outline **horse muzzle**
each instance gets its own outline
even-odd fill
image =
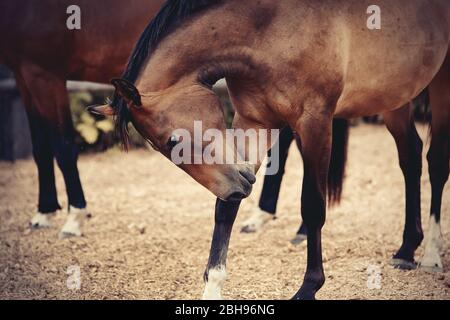
[[[238,201],[242,200],[246,198],[250,195],[252,191],[253,185],[256,181],[256,178],[251,169],[247,168],[244,168],[238,171],[238,178],[233,181],[229,192],[224,196],[223,201]]]

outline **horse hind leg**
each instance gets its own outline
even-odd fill
[[[294,245],[299,245],[305,241],[307,240],[307,229],[305,223],[302,221],[298,230],[295,236],[290,242]],[[300,136],[296,133],[294,133],[294,137],[296,142],[297,147],[302,157],[303,157],[302,150],[302,146]]]
[[[406,207],[405,222],[402,245],[391,261],[391,265],[400,269],[416,269],[416,264],[413,257],[416,250],[420,245],[423,239],[423,234],[421,222],[420,187],[420,182],[422,171],[422,156],[423,144],[417,132],[412,115],[411,109],[409,103],[401,108],[383,115],[386,126],[394,138],[397,146],[399,157],[399,163],[404,176],[405,185]]]
[[[89,215],[86,209],[86,203],[79,176],[77,165],[78,152],[74,140],[75,136],[71,116],[68,97],[65,85],[65,79],[34,64],[29,64],[22,67],[21,71],[24,81],[30,92],[33,99],[34,111],[42,121],[38,130],[44,130],[48,133],[47,142],[50,141],[51,150],[63,175],[67,190],[69,215],[66,223],[63,227],[59,237],[63,238],[82,235],[82,227],[84,221]]]
[[[432,136],[430,148],[427,157],[429,165],[429,171],[432,193],[430,212],[430,219],[424,255],[420,264],[421,268],[430,271],[435,271],[439,272],[443,271],[443,264],[440,256],[442,248],[442,238],[440,222],[441,218],[441,207],[444,187],[448,179],[449,173],[450,147],[450,54],[444,65],[429,87],[430,95],[430,101],[432,110],[431,131]]]
[[[285,127],[280,133],[279,139],[276,143],[279,154],[279,164],[278,171],[273,175],[265,175],[259,202],[259,208],[254,212],[250,218],[244,221],[241,230],[242,233],[251,233],[260,231],[264,226],[268,222],[275,219],[276,215],[278,201],[282,182],[285,171],[285,167],[288,156],[290,146],[294,138],[292,130],[290,127]],[[271,159],[272,149],[268,153],[268,158]]]

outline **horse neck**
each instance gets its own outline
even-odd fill
[[[246,21],[245,15],[237,15],[224,18],[226,14],[231,14],[227,10],[229,3],[227,2],[223,5],[212,9],[206,14],[187,20],[169,34],[161,41],[148,59],[146,65],[142,68],[140,76],[136,82],[139,89],[149,92],[158,92],[166,89],[181,81],[199,81],[208,79],[212,81],[231,76],[237,76],[242,79],[256,78],[260,68],[263,64],[259,60],[251,43],[258,36],[252,24]],[[221,21],[220,25],[216,21]]]

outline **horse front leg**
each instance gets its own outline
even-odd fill
[[[223,300],[221,291],[226,278],[226,260],[232,228],[236,218],[239,207],[241,202],[227,202],[217,199],[215,210],[215,225],[208,264],[204,275],[205,285],[203,296],[203,300]]]
[[[304,166],[304,172],[301,210],[304,223],[307,231],[307,268],[303,284],[293,298],[297,300],[314,300],[317,292],[323,285],[325,281],[322,259],[321,236],[321,230],[325,222],[326,214],[326,199],[327,177],[331,154],[332,126],[332,115],[328,115],[327,111],[322,113],[318,113],[317,117],[306,116],[302,117],[296,127],[297,132],[299,133],[302,144],[302,150]]]
[[[62,228],[59,237],[64,238],[83,236],[83,226],[86,219],[90,217],[88,210],[81,183],[77,166],[78,154],[78,148],[75,142],[75,131],[72,123],[68,101],[67,104],[61,106],[62,110],[60,114],[62,121],[65,125],[62,130],[56,130],[53,135],[53,146],[58,166],[62,172],[65,183],[69,205],[67,221]],[[64,91],[60,94],[66,94]]]
[[[217,199],[215,210],[215,224],[209,260],[204,277],[205,283],[205,288],[203,296],[203,300],[222,300],[221,290],[226,278],[226,260],[231,233],[241,202],[241,201],[225,201]],[[233,128],[245,130],[253,128],[261,128],[260,125],[241,116],[236,114],[233,121]],[[249,149],[241,149],[242,146],[237,146],[236,150],[245,161],[250,162],[251,157]],[[266,153],[268,148],[271,148],[274,140],[271,135],[267,137],[266,145],[267,149],[262,150],[257,149],[258,153]],[[262,159],[258,156],[255,163],[253,163],[255,175],[261,165]],[[260,136],[254,141],[255,145],[260,146]]]

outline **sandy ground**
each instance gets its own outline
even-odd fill
[[[31,160],[0,164],[0,298],[55,299],[194,299],[201,297],[203,286],[202,276],[207,260],[213,225],[214,197],[166,160],[154,152],[134,151],[128,154],[112,151],[105,154],[82,156],[79,163],[83,183],[93,217],[85,228],[85,238],[57,240],[58,229],[64,222],[67,213],[61,212],[55,219],[56,228],[31,232],[26,225],[36,208],[37,186],[36,168]],[[450,254],[449,239],[450,183],[446,188],[443,203],[444,262],[445,272],[440,274],[429,274],[421,270],[411,271],[395,270],[386,264],[401,242],[404,212],[403,179],[397,164],[397,155],[393,140],[382,126],[362,125],[351,130],[349,164],[342,205],[330,211],[323,233],[324,263],[327,281],[317,297],[321,299],[450,299]],[[300,180],[302,176],[301,161],[297,151],[292,148],[279,204],[278,219],[270,223],[262,233],[250,234],[239,234],[239,225],[256,207],[262,180],[260,176],[253,196],[243,204],[232,238],[228,263],[229,276],[224,289],[224,296],[229,299],[289,299],[297,290],[304,275],[306,256],[305,244],[296,247],[288,243],[298,228],[299,216]],[[427,231],[430,194],[428,174],[424,174],[422,182],[423,223]],[[80,267],[82,284],[80,290],[68,290],[67,285],[67,270],[71,265]],[[381,289],[368,289],[368,267],[381,270]],[[58,171],[57,178],[60,202],[65,206],[66,200],[63,181]],[[426,127],[419,127],[421,135],[426,137]],[[416,254],[418,259],[423,251],[422,246]]]

